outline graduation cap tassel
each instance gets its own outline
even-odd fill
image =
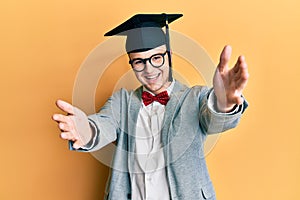
[[[164,13],[163,15],[165,16],[166,24],[166,35],[167,51],[168,55],[169,67],[170,67],[169,72],[169,81],[173,81],[172,72],[172,61],[171,54],[170,41],[169,30],[169,26],[168,15]]]

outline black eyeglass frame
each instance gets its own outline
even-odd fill
[[[136,58],[132,60],[129,60],[129,63],[134,71],[138,72],[142,72],[146,67],[146,63],[148,60],[151,65],[152,66],[156,68],[159,68],[163,66],[165,62],[165,55],[166,55],[168,51],[163,52],[165,53],[160,53],[154,54],[148,58],[143,59],[141,58]],[[152,64],[151,59],[156,56],[159,56],[157,55],[162,56],[163,60],[162,64],[158,66],[156,66]],[[136,70],[133,66],[133,62],[135,61],[137,60],[141,61],[144,65],[144,68],[141,70]]]

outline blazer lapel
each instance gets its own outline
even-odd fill
[[[133,165],[135,157],[135,140],[136,130],[137,120],[140,108],[141,108],[142,104],[141,98],[142,94],[142,86],[140,87],[131,93],[129,100],[129,104],[127,113],[128,133],[128,154],[129,158],[128,167],[130,172],[134,171]]]
[[[183,94],[187,92],[188,87],[176,81],[173,89],[170,95],[170,99],[166,106],[164,117],[162,132],[162,140],[163,146],[168,145],[169,142],[168,141],[171,123],[172,122],[179,105],[182,101],[181,99]]]

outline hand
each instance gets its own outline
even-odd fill
[[[224,112],[228,112],[233,109],[234,105],[240,105],[243,103],[242,92],[246,85],[249,77],[247,64],[245,60],[244,56],[239,56],[237,61],[234,67],[230,70],[228,64],[231,56],[232,48],[229,46],[225,46],[220,56],[220,61],[215,72],[213,80],[213,85],[215,94],[217,98],[217,106],[219,111]]]
[[[56,103],[57,107],[68,114],[67,115],[59,114],[54,114],[52,118],[57,122],[59,127],[61,131],[60,135],[62,139],[73,141],[73,148],[77,149],[81,147],[89,142],[92,136],[92,132],[86,114],[81,110],[64,101],[60,100],[59,99]]]

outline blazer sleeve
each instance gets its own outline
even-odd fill
[[[244,100],[243,104],[236,106],[234,110],[232,112],[228,113],[217,112],[214,108],[213,91],[213,89],[208,90],[207,88],[201,90],[199,97],[200,108],[199,113],[200,124],[203,129],[204,129],[205,133],[210,134],[223,132],[232,128],[236,127],[239,122],[241,117],[245,110],[248,106],[248,104],[246,100]]]
[[[91,140],[88,144],[83,147],[78,149],[77,151],[92,152],[98,150],[117,139],[117,133],[120,126],[120,120],[122,103],[125,99],[127,95],[127,90],[122,89],[115,93],[110,97],[102,108],[101,108],[99,112],[88,116],[89,123],[93,132],[93,136]],[[69,150],[76,150],[72,146],[72,142],[69,142]]]

